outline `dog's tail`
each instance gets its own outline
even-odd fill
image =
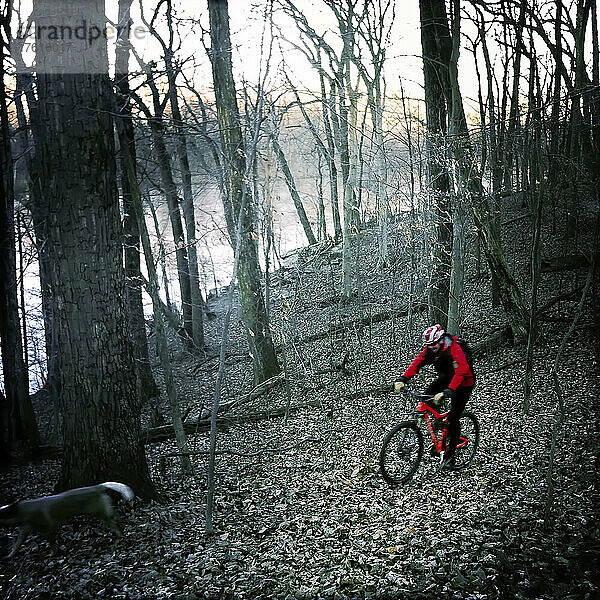
[[[124,500],[132,500],[135,496],[133,490],[128,486],[122,483],[116,482],[106,482],[98,485],[103,488],[112,490],[116,492],[120,493]]]

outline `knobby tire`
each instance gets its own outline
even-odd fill
[[[417,424],[412,421],[405,421],[395,426],[385,437],[382,446],[379,457],[379,464],[381,473],[385,481],[392,486],[404,484],[412,477],[417,470],[423,457],[424,445],[423,435]]]
[[[473,413],[466,411],[460,416],[460,436],[466,435],[467,439],[467,444],[462,448],[457,447],[455,457],[455,470],[463,469],[471,463],[478,447],[480,435],[480,426],[477,418]]]

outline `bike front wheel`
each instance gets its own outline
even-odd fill
[[[422,459],[424,446],[423,435],[416,423],[411,421],[406,421],[397,425],[388,433],[384,439],[379,458],[380,471],[385,481],[391,485],[400,485],[408,481],[417,470]]]
[[[480,431],[479,423],[477,417],[472,413],[468,412],[464,412],[461,416],[459,421],[460,425],[460,433],[455,454],[455,469],[461,469],[467,466],[473,459],[479,443]]]

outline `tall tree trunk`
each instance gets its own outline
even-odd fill
[[[412,136],[412,127],[410,117],[410,109],[406,100],[405,93],[401,83],[401,94],[402,108],[407,137],[407,145],[409,161],[410,177],[410,225],[408,233],[408,246],[410,249],[410,275],[407,322],[406,325],[408,331],[412,331],[413,309],[415,290],[415,282],[417,271],[417,263],[415,237],[415,224],[416,220],[415,209],[415,196],[416,184],[414,170],[414,154]]]
[[[25,367],[25,373],[27,381],[27,389],[29,389],[29,374],[28,370],[29,364],[28,339],[27,334],[27,314],[26,305],[25,282],[25,270],[23,240],[23,232],[27,230],[25,220],[21,213],[16,213],[16,230],[18,243],[17,248],[19,259],[18,282],[19,280],[19,295],[21,315],[22,346],[23,350],[23,359]]]
[[[46,363],[46,389],[53,404],[56,399],[59,364],[54,323],[54,311],[50,280],[50,269],[47,240],[48,206],[43,191],[47,186],[48,175],[39,159],[40,135],[38,101],[34,92],[34,78],[23,63],[21,56],[24,41],[20,39],[12,42],[12,54],[17,64],[15,99],[15,104],[22,146],[26,153],[25,158],[29,196],[27,206],[31,213],[32,217],[38,261],[42,312],[44,324]],[[28,121],[22,98],[26,98],[29,117]],[[31,139],[28,133],[28,127],[31,131]]]
[[[127,35],[129,30],[131,0],[119,0],[118,22],[123,28],[120,34],[120,43],[116,45],[115,72],[115,82],[118,92],[116,100],[118,117],[116,121],[120,150],[120,163],[122,182],[123,206],[124,260],[127,285],[127,295],[129,319],[140,389],[140,400],[157,397],[160,393],[151,370],[149,356],[142,297],[142,281],[140,265],[140,236],[138,222],[132,202],[132,187],[138,187],[134,130],[131,112],[129,78],[129,52]],[[135,193],[139,194],[139,188]]]
[[[460,34],[460,0],[453,0],[453,7],[452,52],[449,63],[450,84],[452,91],[452,116],[450,122],[450,132],[453,142],[451,146],[456,168],[458,198],[463,197],[471,207],[476,225],[482,242],[490,270],[495,273],[501,301],[516,340],[522,342],[526,340],[528,328],[528,314],[519,288],[511,273],[502,250],[498,230],[494,225],[487,200],[487,193],[483,184],[469,136],[458,80],[458,61]],[[443,0],[439,0],[440,23],[448,27]]]
[[[600,86],[600,51],[598,33],[598,23],[597,4],[597,0],[590,0],[591,16],[592,40],[592,85],[596,87]]]
[[[373,132],[375,148],[375,156],[374,160],[377,185],[378,223],[379,232],[378,241],[378,266],[382,268],[388,265],[388,254],[389,236],[388,232],[389,210],[387,192],[387,169],[383,130],[384,97],[380,89],[380,82],[376,80],[375,87],[375,95],[374,100],[371,106],[371,113],[373,121]]]
[[[452,264],[450,282],[448,310],[448,330],[458,335],[461,333],[461,309],[463,302],[463,298],[465,271],[465,259],[466,255],[465,240],[466,237],[465,226],[466,217],[464,207],[459,204],[453,208],[453,232],[452,255]]]
[[[335,148],[334,137],[330,118],[328,113],[329,107],[327,100],[324,76],[321,69],[320,74],[321,98],[324,126],[327,144],[327,163],[329,172],[330,192],[330,202],[332,209],[332,215],[334,227],[334,238],[337,242],[341,241],[343,236],[339,208],[338,181],[338,172],[335,157]]]
[[[270,320],[270,313],[271,275],[271,254],[274,249],[273,214],[272,207],[272,190],[273,186],[272,181],[272,162],[269,154],[267,155],[264,165],[264,181],[262,203],[262,221],[263,258],[265,266],[265,299],[267,315],[267,319]]]
[[[593,164],[592,175],[593,179],[596,183],[597,193],[600,186],[600,52],[598,30],[597,0],[592,0],[591,7],[592,35],[592,89],[590,102],[590,106],[592,127],[592,156],[597,157]]]
[[[153,222],[159,249],[159,253],[158,260],[161,266],[161,272],[166,304],[169,310],[173,310],[173,305],[171,300],[169,279],[168,277],[166,263],[166,252],[162,234],[159,223],[156,209],[149,194],[146,197],[146,202],[150,210]]]
[[[538,289],[540,270],[540,244],[542,220],[542,201],[541,192],[534,192],[535,196],[534,204],[535,213],[533,239],[530,259],[531,261],[532,280],[531,289],[531,302],[526,354],[526,360],[524,382],[524,401],[523,410],[525,414],[529,414],[530,406],[531,393],[533,381],[533,353],[535,342],[536,318]]]
[[[506,186],[507,190],[513,191],[514,187],[513,182],[514,175],[513,168],[518,147],[520,143],[519,137],[521,125],[519,111],[519,87],[521,75],[521,60],[524,47],[523,36],[523,32],[525,24],[527,0],[519,0],[519,14],[517,22],[515,26],[515,39],[512,88],[508,127],[506,139],[507,146],[504,157],[505,177]]]
[[[136,377],[125,302],[126,289],[122,255],[122,236],[117,192],[112,112],[113,104],[109,77],[106,42],[54,45],[37,40],[36,51],[40,121],[43,128],[40,156],[53,176],[46,191],[49,202],[48,241],[56,315],[57,344],[61,359],[60,387],[58,401],[63,423],[63,461],[58,490],[108,480],[117,480],[129,484],[139,496],[149,498],[155,496],[140,435],[139,404],[136,398]],[[98,0],[90,3],[70,5],[70,12],[62,17],[70,25],[84,21],[101,29],[105,26],[105,2]],[[53,2],[38,0],[34,4],[37,26],[47,30],[57,22]]]
[[[175,247],[175,251],[182,306],[184,328],[187,343],[193,342],[193,327],[191,285],[189,273],[189,262],[182,221],[179,199],[171,165],[171,158],[165,142],[165,127],[161,117],[154,116],[150,122],[151,129],[164,192],[167,202]]]
[[[287,186],[293,201],[301,224],[310,245],[315,244],[317,240],[314,235],[310,222],[307,216],[294,179],[283,151],[274,132],[270,132],[270,136],[271,142],[276,156],[285,178]]]
[[[586,89],[591,83],[586,71],[585,52],[585,40],[590,11],[591,0],[577,0],[575,40],[575,87],[576,93],[572,105],[573,150],[572,157],[575,161],[579,161],[579,152],[586,163],[594,159],[591,157],[590,128],[585,126],[582,112],[581,99],[586,105]]]
[[[531,297],[524,380],[524,399],[523,410],[525,414],[529,414],[533,381],[533,354],[537,329],[538,291],[541,267],[541,243],[544,194],[546,175],[544,171],[542,158],[544,147],[541,131],[541,122],[540,115],[542,100],[539,90],[539,78],[533,41],[531,45],[529,107],[527,131],[530,137],[529,166],[529,178],[531,185],[529,189],[530,199],[529,205],[534,213],[532,245],[530,257],[531,287]],[[537,86],[538,98],[534,98],[534,90]]]
[[[431,247],[433,258],[430,283],[428,292],[429,318],[431,322],[446,326],[448,317],[453,233],[450,193],[450,180],[446,156],[446,143],[449,91],[448,62],[449,31],[440,24],[440,16],[437,11],[440,0],[420,0],[421,37],[425,91],[427,126],[426,150],[427,154],[427,183],[434,227],[434,240]]]
[[[127,154],[123,163],[124,175],[130,182],[131,198],[131,207],[137,222],[137,226],[141,240],[148,273],[148,290],[152,301],[155,324],[157,353],[162,367],[173,427],[179,452],[182,471],[185,475],[191,475],[193,471],[191,460],[188,454],[188,448],[187,441],[183,426],[177,388],[173,373],[165,329],[165,320],[168,316],[167,311],[171,310],[169,306],[163,306],[160,300],[158,278],[143,208],[141,196],[135,175],[135,167],[132,154]],[[157,406],[153,417],[156,421],[162,419]]]
[[[352,293],[352,268],[350,252],[351,247],[352,233],[357,230],[360,219],[355,190],[357,183],[357,146],[358,94],[354,91],[351,78],[351,57],[355,43],[353,26],[354,12],[354,6],[349,2],[347,12],[337,14],[339,28],[343,43],[337,77],[337,87],[339,110],[339,134],[340,158],[342,171],[344,232],[342,252],[342,299],[348,300]]]
[[[23,441],[28,454],[34,453],[39,445],[39,436],[35,417],[29,396],[27,366],[23,359],[23,350],[18,310],[14,216],[13,162],[10,138],[10,128],[5,81],[6,70],[5,59],[7,52],[4,40],[10,43],[10,20],[12,16],[10,1],[0,16],[0,36],[2,40],[0,47],[0,128],[2,133],[0,147],[0,163],[2,180],[0,184],[0,334],[4,383],[10,416],[11,439]]]
[[[4,465],[9,463],[11,459],[10,454],[13,442],[12,428],[10,422],[10,414],[8,401],[5,395],[0,390],[0,465]]]
[[[358,151],[357,153],[358,89],[354,90],[351,78],[351,64],[355,43],[354,18],[354,3],[348,2],[346,12],[340,12],[336,13],[340,33],[343,43],[338,70],[336,78],[339,110],[339,133],[338,137],[344,194],[344,220],[349,217],[350,227],[356,229],[360,222],[360,216],[356,193]]]
[[[327,237],[327,228],[325,214],[325,207],[323,189],[323,182],[322,157],[320,153],[317,158],[317,177],[315,181],[317,189],[318,217],[318,231],[317,236],[318,240],[325,240]]]
[[[195,215],[193,199],[192,180],[188,154],[187,142],[177,94],[176,73],[173,64],[171,47],[165,49],[165,62],[169,89],[168,93],[174,125],[176,130],[175,141],[177,156],[180,168],[183,192],[183,200],[182,205],[186,231],[192,320],[192,337],[196,348],[203,348],[204,344],[203,312],[204,300],[201,295],[198,263]],[[172,36],[172,13],[170,3],[167,9],[167,18],[169,29]]]
[[[480,14],[479,29],[486,70],[487,91],[488,97],[487,101],[488,109],[489,131],[489,152],[490,168],[492,176],[492,194],[495,199],[499,197],[502,187],[502,168],[499,143],[498,138],[498,127],[496,115],[497,110],[494,92],[494,80],[493,67],[490,58],[486,37],[485,24],[482,13]]]
[[[548,182],[550,190],[554,190],[552,193],[552,200],[553,206],[552,214],[556,216],[557,210],[558,196],[557,183],[560,179],[560,171],[561,161],[558,156],[559,152],[561,129],[560,125],[561,121],[560,116],[560,112],[562,104],[561,99],[561,70],[559,64],[559,60],[555,59],[555,65],[553,75],[553,84],[552,105],[549,129],[549,143],[550,149]],[[556,0],[556,9],[554,33],[555,51],[555,57],[562,57],[562,18],[563,0]],[[552,233],[556,235],[556,218],[552,218]]]
[[[236,237],[236,224],[232,216],[241,213],[246,176],[246,162],[231,62],[231,44],[229,26],[228,6],[226,0],[208,0],[211,43],[211,59],[221,143],[224,156],[225,185],[227,192],[225,215],[229,214],[227,224],[232,245]],[[241,224],[241,244],[238,281],[244,321],[247,329],[251,354],[253,358],[255,381],[259,383],[279,373],[280,369],[274,349],[271,332],[267,318],[261,283],[261,275],[258,257],[257,235],[252,229],[252,211],[245,207]]]
[[[356,185],[356,131],[357,111],[356,100],[352,97],[353,91],[350,84],[349,89],[350,98],[348,110],[345,106],[344,93],[340,93],[340,110],[341,114],[340,123],[342,150],[340,154],[347,163],[345,168],[343,163],[342,171],[346,173],[343,185],[343,211],[344,219],[343,230],[344,234],[342,252],[342,298],[348,300],[352,294],[352,269],[350,251],[352,243],[352,234],[358,223],[355,189]]]

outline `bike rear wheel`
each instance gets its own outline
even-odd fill
[[[473,459],[479,443],[480,433],[479,423],[477,418],[473,413],[465,412],[460,416],[460,435],[455,454],[455,469],[461,469],[470,464]]]
[[[385,481],[391,485],[401,485],[410,479],[417,470],[422,459],[424,446],[423,435],[416,423],[411,421],[405,421],[397,425],[385,436],[379,457],[380,471]]]

